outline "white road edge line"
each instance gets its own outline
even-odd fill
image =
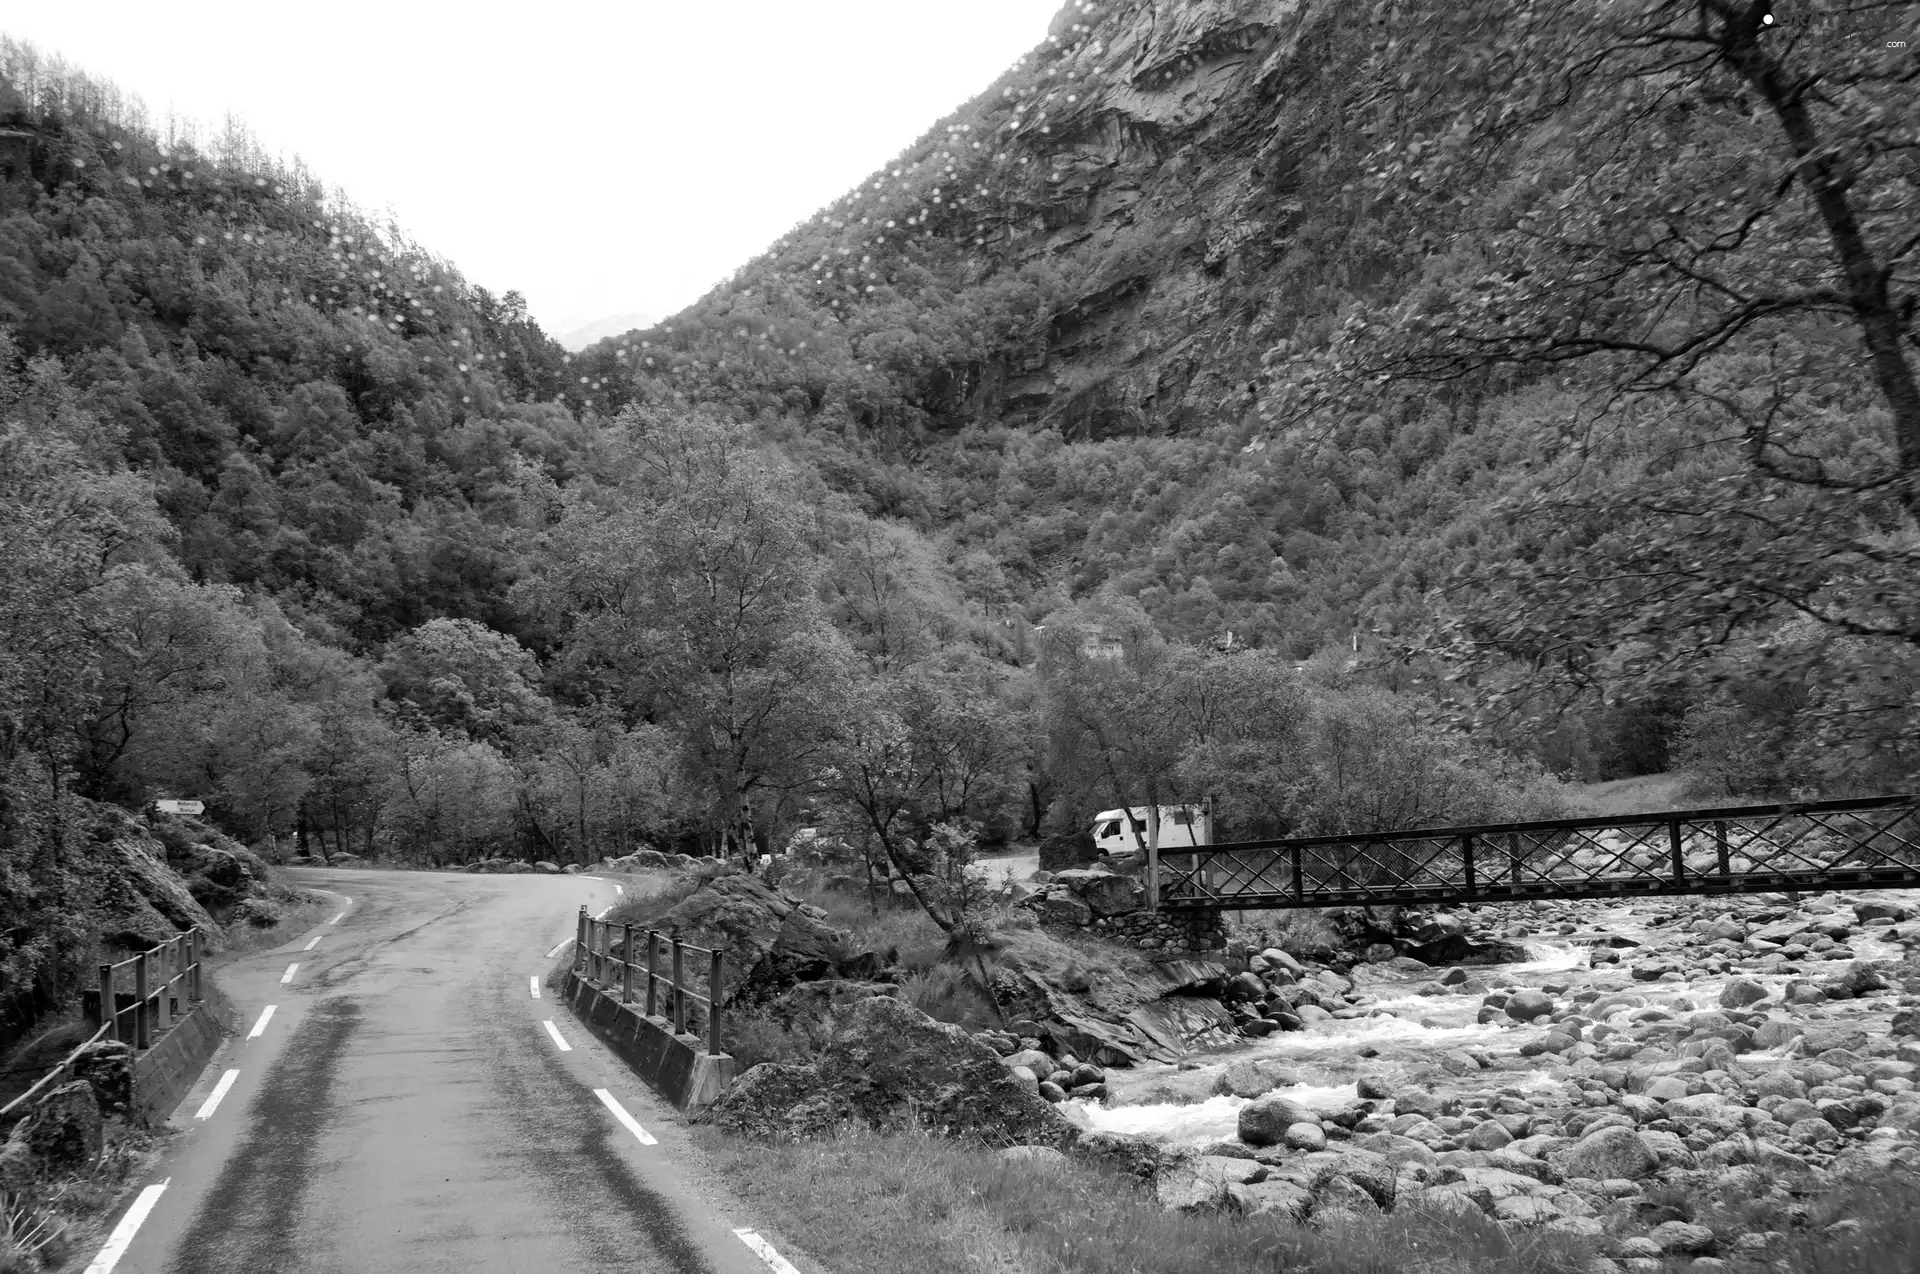
[[[318,944],[324,935],[315,935],[306,945],[303,950],[312,951]]]
[[[110,1274],[131,1244],[138,1230],[170,1182],[170,1178],[143,1188],[125,1215],[111,1233],[106,1243],[91,1264],[86,1267],[84,1274]]]
[[[562,1036],[552,1019],[543,1020],[544,1027],[558,1048],[562,1051],[571,1051],[571,1047]]]
[[[608,1090],[602,1088],[592,1090],[601,1102],[611,1111],[618,1121],[630,1131],[642,1145],[657,1145],[657,1140],[642,1127]]]
[[[732,1231],[740,1240],[778,1274],[800,1274],[799,1270],[780,1255],[773,1246],[751,1229],[741,1228]]]
[[[203,1121],[211,1117],[240,1074],[239,1069],[228,1069],[222,1076],[206,1100],[197,1112],[195,1118]]]
[[[337,925],[344,918],[351,907],[352,903],[352,898],[343,895],[344,905],[341,911],[332,918],[328,923],[331,925]]]
[[[615,883],[616,894],[624,895],[624,889],[622,885]]]
[[[280,980],[280,984],[286,984],[291,982],[300,966],[296,961],[295,963],[290,964]]]
[[[556,957],[562,950],[575,941],[575,939],[570,937],[561,942],[548,952],[546,958],[551,959]]]
[[[261,1037],[277,1007],[276,1005],[267,1005],[246,1038],[250,1040]]]
[[[537,999],[541,998],[541,993],[539,979],[537,975],[530,975],[530,985],[531,997]]]

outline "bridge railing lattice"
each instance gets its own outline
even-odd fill
[[[1231,843],[1160,853],[1159,898],[1166,907],[1271,908],[1533,898],[1806,890],[1852,887],[1920,887],[1920,796],[1904,795],[1794,804],[1733,807],[1632,815]]]

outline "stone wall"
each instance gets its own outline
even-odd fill
[[[1138,878],[1100,865],[1035,876],[1036,891],[1019,904],[1032,910],[1045,926],[1096,934],[1146,950],[1184,956],[1220,951],[1228,944],[1224,918],[1219,911],[1162,910],[1156,913],[1147,909],[1144,887]]]

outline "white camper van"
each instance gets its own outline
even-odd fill
[[[1115,809],[1099,812],[1092,829],[1096,847],[1103,856],[1144,852],[1148,837],[1148,807],[1132,807],[1125,810]],[[1162,850],[1207,844],[1204,808],[1197,805],[1177,806],[1159,806],[1158,847]]]

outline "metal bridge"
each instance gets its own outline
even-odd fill
[[[1591,898],[1920,887],[1920,796],[1906,795],[1804,803],[1676,811],[1664,813],[1244,842],[1158,852],[1158,905],[1174,909],[1241,909]]]

